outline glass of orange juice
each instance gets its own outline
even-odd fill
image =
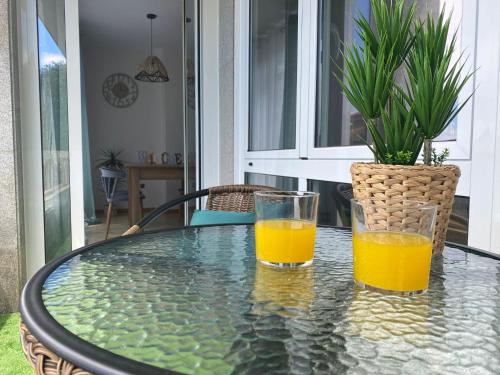
[[[259,261],[267,265],[279,267],[298,267],[310,265],[313,261],[316,232],[316,225],[319,194],[312,192],[259,191],[255,193],[255,201],[256,219],[255,228],[256,256]]]
[[[426,291],[428,287],[432,252],[433,235],[437,210],[437,205],[412,201],[391,202],[372,198],[351,201],[351,208],[353,239],[353,249],[354,277],[355,281],[360,287],[406,295],[420,294]]]

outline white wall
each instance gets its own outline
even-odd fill
[[[102,83],[108,75],[115,73],[125,73],[133,77],[136,73],[138,64],[142,62],[146,56],[145,46],[135,48],[119,45],[115,47],[96,45],[82,37],[90,144],[91,161],[93,166],[101,156],[101,149],[123,150],[121,158],[129,162],[137,162],[137,151],[142,150],[155,152],[159,161],[161,153],[165,151],[172,155],[183,150],[182,107],[182,58],[181,29],[178,35],[168,37],[176,39],[176,43],[169,43],[168,51],[158,48],[153,51],[162,61],[167,69],[170,79],[169,83],[146,83],[137,81],[139,92],[136,102],[128,108],[116,108],[108,104],[102,94]],[[167,200],[175,198],[181,185],[181,181],[146,181],[144,207],[155,207]],[[105,202],[97,176],[97,171],[93,169],[96,204],[96,209],[102,209]],[[161,45],[161,41],[156,38],[155,44]],[[120,207],[126,207],[125,203]]]
[[[220,156],[219,160],[220,172],[220,184],[234,184],[234,81],[234,0],[220,0],[219,5],[219,89],[219,98],[220,135],[219,148]]]

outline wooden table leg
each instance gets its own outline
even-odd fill
[[[135,224],[140,220],[141,216],[140,197],[140,190],[139,171],[134,168],[129,168],[128,175],[128,211],[129,227]]]

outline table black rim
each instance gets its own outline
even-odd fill
[[[179,374],[173,371],[153,366],[122,356],[101,348],[83,339],[66,329],[55,320],[44,305],[42,297],[42,289],[46,280],[56,268],[70,259],[82,253],[106,243],[111,243],[150,234],[180,230],[224,226],[250,226],[247,224],[218,224],[165,229],[145,232],[115,238],[91,244],[70,252],[46,264],[28,281],[23,290],[20,303],[20,312],[23,321],[34,336],[44,345],[60,357],[85,370],[98,374],[148,374],[152,375]],[[466,252],[493,259],[500,260],[500,256],[489,252],[454,243],[447,242],[447,245]],[[351,228],[319,225],[319,227],[337,229],[351,232]]]

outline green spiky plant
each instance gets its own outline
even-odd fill
[[[347,98],[365,120],[372,142],[366,144],[372,149],[376,163],[414,165],[425,143],[424,163],[430,165],[432,161],[432,139],[436,137],[447,127],[469,99],[457,106],[458,95],[472,75],[471,73],[462,78],[464,64],[460,59],[453,63],[452,58],[455,48],[455,35],[448,44],[449,26],[450,22],[442,11],[436,23],[429,15],[423,23],[415,19],[415,3],[407,7],[404,0],[371,0],[371,8],[373,24],[361,14],[356,20],[363,46],[354,45],[346,46],[344,54],[344,77],[337,77]],[[399,70],[405,77],[405,84],[400,86],[396,83],[395,76]]]
[[[415,117],[418,128],[424,139],[424,164],[431,165],[432,161],[432,140],[440,135],[454,119],[470,99],[472,94],[462,103],[457,106],[459,94],[474,73],[463,74],[465,63],[460,55],[459,60],[453,61],[453,57],[456,45],[456,31],[448,43],[448,38],[450,27],[450,18],[446,19],[442,11],[436,22],[429,14],[424,23],[418,23],[420,32],[416,34],[414,47],[408,57],[406,90],[408,94],[407,101],[415,107]]]
[[[123,150],[119,150],[117,151],[111,148],[109,149],[101,149],[101,153],[103,157],[97,160],[96,168],[102,167],[122,170],[124,167],[124,162],[120,158],[121,153],[122,155]]]

